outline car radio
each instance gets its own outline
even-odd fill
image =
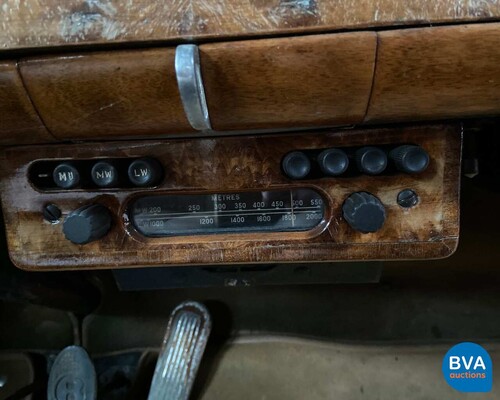
[[[245,263],[440,258],[452,254],[458,242],[460,161],[462,129],[460,125],[421,125],[395,128],[347,129],[225,137],[190,138],[106,143],[60,144],[9,148],[3,151],[1,184],[4,195],[2,203],[11,258],[18,267],[35,270]]]

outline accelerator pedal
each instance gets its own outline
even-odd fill
[[[207,309],[201,303],[189,301],[181,304],[174,309],[170,317],[155,370],[149,395],[148,400],[187,400],[190,394],[208,339],[211,329],[211,319]]]

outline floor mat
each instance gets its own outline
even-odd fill
[[[325,399],[346,400],[423,400],[496,399],[500,398],[500,370],[493,368],[493,391],[489,393],[460,393],[448,386],[444,379],[441,369],[443,357],[452,345],[414,346],[357,346],[279,337],[261,337],[259,338],[243,338],[227,344],[222,350],[214,364],[200,397],[203,400],[223,400],[227,399],[250,400],[269,400],[273,399],[302,400],[321,400]],[[491,344],[483,346],[488,350],[494,365],[500,365],[500,344]]]

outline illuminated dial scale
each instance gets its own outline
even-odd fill
[[[180,195],[161,195],[144,197],[140,198],[133,203],[130,212],[131,220],[138,232],[148,237],[166,237],[170,236],[262,232],[284,232],[307,231],[317,226],[323,220],[325,211],[323,199],[319,193],[311,189],[299,188],[300,189],[210,194]]]

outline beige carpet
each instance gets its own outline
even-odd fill
[[[486,394],[467,394],[458,392],[448,386],[443,377],[441,367],[443,356],[452,345],[414,346],[371,346],[332,344],[324,342],[277,337],[263,337],[259,338],[238,339],[227,345],[219,356],[201,396],[202,400],[269,400],[273,399],[300,400],[330,399],[337,400],[420,400],[500,399],[500,344],[484,345],[492,358],[494,367],[493,392]]]

